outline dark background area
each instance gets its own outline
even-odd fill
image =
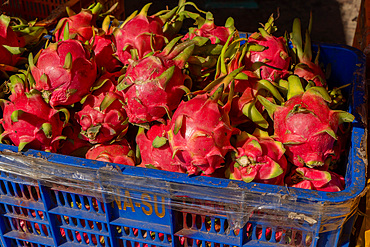
[[[194,3],[201,9],[205,11],[209,11],[213,13],[216,25],[224,25],[227,18],[230,16],[234,18],[236,28],[240,31],[253,32],[259,28],[261,23],[265,23],[272,13],[275,17],[279,14],[279,18],[274,22],[278,29],[275,35],[280,36],[286,31],[291,32],[293,19],[297,17],[301,19],[302,25],[302,29],[307,27],[311,10],[313,18],[312,40],[316,42],[321,42],[345,44],[346,42],[340,6],[345,0],[340,1],[330,0],[323,1],[319,0],[310,1],[272,0],[227,1],[195,0]],[[152,2],[149,12],[150,15],[166,8],[172,9],[177,5],[177,1],[161,0],[154,0],[150,1],[144,0],[138,0],[134,1],[125,1],[125,15],[128,16],[135,10],[139,10],[147,3]],[[194,7],[189,6],[186,10],[195,11]]]

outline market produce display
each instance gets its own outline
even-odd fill
[[[26,23],[18,18],[1,15],[0,20],[1,75],[4,80],[2,106],[3,112],[1,142],[18,146],[18,150],[34,149],[139,167],[185,173],[194,176],[208,176],[332,192],[344,190],[344,177],[333,168],[345,165],[346,135],[354,116],[348,112],[346,102],[339,88],[329,88],[325,80],[331,73],[318,63],[321,47],[313,47],[310,39],[311,23],[304,32],[299,19],[293,21],[291,31],[280,37],[273,36],[277,28],[273,15],[255,32],[245,36],[230,17],[223,26],[216,26],[211,12],[202,11],[192,2],[180,1],[177,7],[150,15],[150,3],[124,20],[118,20],[108,13],[102,13],[99,2],[78,13],[67,11],[70,16],[60,20],[52,33],[32,22]]]

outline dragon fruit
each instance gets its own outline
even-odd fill
[[[22,19],[23,18],[12,17],[2,14],[0,17],[0,70],[5,71],[10,71],[14,72],[18,71],[19,66],[28,60],[22,56],[25,51],[34,49],[38,45],[40,44],[41,39],[47,32],[45,27],[35,25],[37,21],[32,21],[28,22]]]
[[[217,65],[218,70],[216,73],[216,77],[221,78],[224,76],[230,76],[233,72],[229,71],[239,71],[234,80],[234,96],[231,105],[230,113],[229,113],[232,126],[237,126],[246,123],[250,125],[250,121],[262,128],[267,128],[269,124],[263,115],[263,107],[257,99],[257,95],[262,95],[269,98],[274,103],[274,98],[281,102],[285,101],[275,86],[269,80],[260,79],[256,71],[249,70],[242,66],[243,55],[246,51],[246,46],[235,49],[235,41],[229,45],[231,39],[231,35],[225,44],[220,55],[220,58]],[[212,82],[203,89],[206,91],[213,87]],[[254,69],[257,70],[258,66]],[[229,89],[230,85],[226,88]]]
[[[11,18],[3,14],[0,17],[0,64],[11,66],[16,66],[21,60],[21,55],[24,51],[25,41],[23,38],[19,38],[13,30],[10,25]],[[6,68],[3,69],[7,70]]]
[[[168,114],[178,106],[184,93],[183,87],[188,77],[184,74],[182,70],[188,57],[190,56],[194,47],[193,43],[182,43],[174,47],[176,40],[175,39],[167,45],[162,52],[158,52],[137,61],[133,61],[128,67],[125,75],[116,88],[123,94],[125,101],[125,107],[130,123],[143,123],[150,122],[161,119],[166,113]]]
[[[36,65],[34,63],[32,55],[31,53],[29,57],[29,62],[32,74],[36,82],[35,89],[41,91],[46,100],[52,107],[62,105],[70,105],[80,101],[83,97],[89,93],[91,87],[96,80],[97,72],[95,60],[91,52],[79,41],[71,39],[63,40],[56,43],[51,43],[47,48],[42,50],[38,57]]]
[[[125,65],[129,64],[129,59],[142,58],[147,54],[153,51],[161,50],[165,46],[166,42],[162,28],[164,24],[164,20],[157,16],[146,16],[151,3],[147,3],[142,9],[138,15],[134,16],[130,16],[123,24],[120,28],[115,29],[114,33],[116,48],[117,46],[117,55],[120,61]],[[133,52],[136,56],[132,57]]]
[[[83,138],[93,144],[110,142],[115,138],[120,139],[125,135],[128,129],[128,120],[126,112],[123,107],[123,98],[115,92],[116,87],[112,80],[105,80],[105,81],[102,87],[96,90],[91,94],[87,96],[82,106],[82,109],[75,114],[75,118],[81,126],[81,133]]]
[[[313,81],[316,86],[321,86],[326,87],[326,78],[325,74],[321,68],[318,61],[319,55],[319,51],[314,62],[312,62],[312,50],[311,45],[310,30],[306,30],[304,49],[303,44],[301,32],[301,26],[300,19],[296,18],[293,22],[293,30],[291,34],[291,39],[294,50],[298,58],[298,62],[294,66],[294,74],[298,75],[308,81]]]
[[[9,78],[8,71],[13,72],[18,72],[20,67],[27,62],[27,59],[23,56],[25,52],[33,50],[43,41],[42,37],[48,33],[47,29],[42,26],[36,25],[36,20],[29,22],[21,18],[15,17],[10,17],[3,14],[0,17],[0,71],[2,72],[1,77]]]
[[[233,104],[230,113],[230,118],[232,122],[233,126],[235,126],[245,121],[244,115],[255,124],[260,127],[266,129],[270,126],[268,122],[264,115],[264,108],[262,104],[257,100],[257,95],[262,95],[271,102],[275,102],[276,98],[279,102],[283,102],[283,98],[278,91],[269,80],[259,80],[255,83],[252,78],[247,80],[252,83],[244,91],[233,98]]]
[[[135,160],[136,160],[134,151],[129,144],[126,139],[122,139],[118,142],[116,142],[109,144],[97,144],[87,151],[85,158],[93,160],[116,163],[126,165],[135,166]]]
[[[185,0],[179,0],[177,6],[171,10],[166,9],[157,13],[156,16],[160,17],[164,21],[163,30],[164,36],[169,40],[171,40],[179,34],[183,29],[185,20],[190,18],[194,20],[199,23],[203,19],[198,13],[207,13],[198,8],[194,2],[188,2]],[[199,12],[197,13],[186,10],[186,6],[190,6],[189,5],[195,8]]]
[[[55,109],[50,107],[44,100],[40,92],[34,89],[29,90],[25,85],[26,76],[22,74],[10,76],[10,81],[9,86],[12,92],[12,93],[9,97],[9,101],[2,99],[1,101],[3,112],[3,118],[1,121],[4,131],[1,135],[0,139],[9,138],[14,145],[18,146],[19,151],[23,150],[25,147],[50,152],[56,152],[59,146],[59,141],[66,138],[62,134],[63,127],[69,118],[69,113],[65,108]],[[60,112],[64,112],[64,122],[60,117]]]
[[[204,37],[209,39],[212,45],[213,44],[217,44],[224,45],[229,37],[235,30],[233,17],[232,19],[230,16],[226,22],[225,26],[217,26],[215,25],[213,16],[211,12],[207,12],[206,17],[206,18],[197,28],[193,27],[194,28],[189,28],[189,31],[181,40],[192,39],[195,37]]]
[[[79,157],[85,157],[86,152],[92,147],[92,144],[87,141],[82,137],[80,133],[81,129],[80,125],[71,118],[72,124],[67,125],[63,130],[62,134],[67,137],[66,138],[66,139],[61,141],[61,144],[57,152],[61,154],[74,156]]]
[[[69,16],[64,18],[60,19],[55,29],[54,33],[55,41],[63,40],[65,36],[65,32],[68,32],[69,38],[77,39],[84,43],[84,42],[88,41],[92,38],[94,31],[94,27],[96,24],[96,19],[98,14],[99,14],[103,7],[102,3],[97,2],[92,5],[87,9],[83,9],[77,14],[67,7],[67,12]],[[68,24],[68,31],[66,31],[66,27]]]
[[[40,26],[36,19],[31,21],[27,21],[21,18],[15,17],[11,17],[11,21],[10,25],[12,29],[16,34],[21,41],[21,43],[24,43],[27,50],[30,50],[37,49],[37,47],[43,40],[44,35],[48,35],[48,31],[45,26],[41,25]]]
[[[182,167],[180,162],[173,158],[173,154],[168,141],[167,136],[168,126],[164,124],[158,124],[153,125],[145,134],[144,128],[140,128],[136,139],[137,144],[140,151],[142,163],[138,166],[153,168],[161,170],[171,171],[176,172],[185,172],[184,168]]]
[[[261,96],[257,96],[261,103],[264,105],[274,122],[274,135],[276,139],[284,144],[288,158],[293,164],[299,167],[305,166],[312,167],[323,166],[328,158],[333,154],[333,146],[337,137],[336,133],[340,124],[344,122],[353,122],[354,116],[347,112],[339,110],[331,110],[326,102],[330,102],[330,97],[324,87],[310,87],[305,91],[302,86],[300,78],[295,75],[291,75],[288,79],[288,100],[281,106],[277,106]]]
[[[97,35],[95,35],[91,38],[90,42],[92,45],[92,50],[94,51],[96,63],[99,71],[103,67],[109,72],[113,72],[121,69],[123,65],[116,56],[116,48],[114,44],[114,37],[112,33],[115,21],[114,19],[112,20],[108,15],[104,20],[102,26]]]
[[[176,110],[169,124],[168,138],[170,146],[173,151],[173,156],[179,161],[189,174],[197,174],[202,173],[207,174],[211,174],[217,169],[221,167],[225,156],[230,150],[235,150],[230,143],[230,139],[233,134],[238,133],[238,130],[231,127],[229,120],[227,108],[229,107],[227,103],[223,109],[218,103],[224,88],[222,83],[219,88],[210,96],[207,94],[200,94],[188,101],[182,101]],[[231,102],[231,96],[228,101]]]
[[[230,164],[229,168],[226,172],[226,177],[231,179],[242,180],[246,182],[252,182],[265,183],[279,185],[284,185],[284,179],[287,169],[287,161],[284,155],[285,149],[282,143],[275,140],[268,136],[268,133],[257,129],[252,135],[244,132],[237,136],[236,144],[235,144],[237,151],[234,157],[234,161]]]
[[[337,192],[343,190],[345,185],[344,177],[333,172],[329,171],[323,171],[311,168],[303,167],[298,167],[293,170],[289,176],[287,176],[286,183],[289,186],[297,188],[316,190],[330,192]]]
[[[256,32],[249,36],[248,43],[251,48],[249,52],[245,55],[244,63],[247,69],[251,68],[254,63],[259,62],[264,63],[269,66],[262,66],[260,72],[262,80],[263,79],[271,80],[275,81],[279,78],[285,78],[289,73],[288,69],[289,69],[291,59],[288,53],[287,46],[286,47],[287,40],[283,37],[276,37],[271,34],[276,28],[274,25],[274,20],[272,16],[271,16],[268,21],[263,28],[258,28],[259,32]],[[254,48],[259,47],[258,50]],[[275,68],[268,67],[270,66]]]
[[[193,52],[193,55],[189,58],[187,68],[190,72],[194,84],[193,88],[196,90],[202,90],[216,77],[217,66],[221,53],[225,44],[233,41],[237,37],[234,25],[234,20],[230,17],[226,22],[225,26],[216,26],[214,23],[212,14],[208,12],[205,21],[202,17],[195,18],[198,24],[198,28],[189,28],[189,32],[181,40],[197,40],[197,43]]]
[[[94,41],[94,45],[93,43],[92,50],[94,51],[95,55],[96,63],[98,68],[102,68],[104,67],[107,71],[112,72],[116,71],[122,68],[123,65],[121,63],[114,55],[115,53],[115,49],[114,44],[110,35],[96,35]]]

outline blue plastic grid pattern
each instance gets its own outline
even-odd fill
[[[24,153],[24,157],[41,155],[43,159],[63,165],[73,170],[84,169],[93,173],[99,171],[102,177],[105,171],[112,179],[98,182],[107,191],[100,193],[91,193],[86,188],[90,185],[89,181],[79,188],[79,183],[71,186],[41,178],[21,175],[6,171],[4,163],[0,163],[0,242],[3,247],[24,246],[40,247],[53,246],[123,246],[127,247],[142,246],[218,246],[223,247],[240,246],[347,246],[360,195],[365,186],[365,165],[358,152],[362,149],[365,136],[363,120],[365,94],[364,75],[365,58],[361,52],[353,48],[345,46],[321,44],[321,61],[326,64],[330,63],[332,72],[331,82],[338,86],[352,82],[352,87],[347,88],[345,92],[350,98],[350,109],[357,119],[353,124],[346,174],[346,188],[343,192],[331,193],[304,190],[279,186],[250,183],[236,181],[232,184],[241,189],[237,190],[230,188],[230,180],[204,177],[189,177],[185,174],[180,174],[134,167],[118,166],[123,172],[115,177],[108,171],[100,170],[106,163],[31,150]],[[240,217],[246,219],[240,227],[233,227],[233,212],[245,212]],[[0,150],[16,151],[16,147],[0,144]],[[310,207],[322,209],[316,216],[310,211]],[[233,199],[233,193],[241,198],[240,202]],[[96,181],[91,181],[91,187],[96,186]],[[341,213],[342,207],[346,208],[346,214]]]

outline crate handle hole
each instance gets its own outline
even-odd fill
[[[36,201],[38,201],[40,197],[39,194],[38,190],[34,187],[36,186],[30,186],[32,198]]]
[[[2,194],[6,194],[6,190],[7,192],[5,184],[3,180],[0,181],[0,186]]]
[[[15,183],[15,189],[18,197],[21,197],[19,198],[23,197],[23,195],[20,185],[17,183]]]
[[[66,204],[64,197],[62,192],[58,191],[57,191],[60,204],[63,206]]]
[[[14,197],[15,195],[12,185],[12,183],[10,182],[8,182],[8,191],[10,194],[10,195]]]
[[[29,191],[26,185],[23,185],[23,195],[26,199],[30,200],[31,198]]]

